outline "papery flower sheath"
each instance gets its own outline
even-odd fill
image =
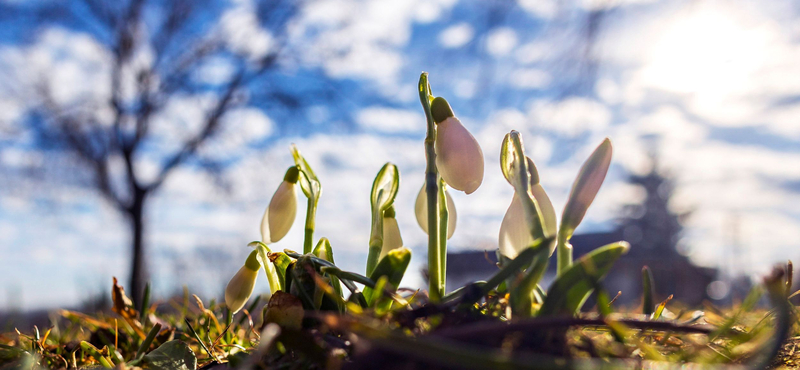
[[[425,189],[425,185],[423,185],[415,201],[415,213],[418,224],[427,235],[428,232],[427,199]],[[445,192],[448,214],[448,222],[447,239],[450,239],[454,233],[456,226],[457,216],[455,204],[446,188]]]
[[[388,254],[389,251],[403,247],[403,242],[397,221],[395,217],[395,212],[393,207],[391,207],[385,211],[383,217],[383,240],[381,252],[379,260]]]
[[[445,99],[438,97],[433,100],[431,107],[432,115],[437,125],[435,141],[436,165],[441,176],[447,184],[457,190],[461,190],[468,194],[473,193],[482,183],[484,172],[484,157],[480,146],[474,137],[454,115],[449,105]]]
[[[274,194],[263,216],[261,223],[261,228],[262,240],[265,244],[269,244],[277,242],[285,236],[291,228],[296,217],[297,211],[297,206],[296,185],[299,175],[299,170],[293,166],[288,169],[282,182]]]
[[[229,282],[225,291],[225,300],[226,304],[231,311],[235,313],[242,309],[245,304],[252,294],[261,264],[258,260],[257,255],[257,251],[252,251],[248,257],[245,263],[233,277]]]

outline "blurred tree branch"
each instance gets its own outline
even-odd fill
[[[60,101],[51,89],[52,75],[41,76],[34,83],[35,99],[34,116],[43,121],[36,126],[36,134],[45,142],[54,144],[64,151],[74,153],[91,175],[96,190],[130,220],[132,264],[129,288],[135,300],[139,298],[147,278],[145,258],[145,206],[150,196],[160,188],[175,170],[193,160],[214,169],[213,161],[199,158],[198,153],[202,146],[217,135],[226,112],[244,104],[244,92],[263,81],[257,81],[278,68],[277,60],[282,57],[286,22],[295,14],[300,3],[289,1],[269,1],[254,11],[260,13],[261,27],[270,31],[275,43],[262,55],[254,56],[233,47],[219,29],[204,29],[215,22],[213,10],[218,4],[207,1],[180,0],[167,2],[133,0],[126,3],[97,0],[84,0],[79,4],[56,4],[42,12],[49,17],[82,24],[109,53],[108,100],[81,99],[67,102]],[[204,110],[196,131],[188,133],[173,151],[145,151],[148,156],[158,155],[159,166],[153,179],[142,179],[142,162],[137,160],[143,153],[143,144],[157,135],[152,130],[154,121],[175,97],[195,97],[201,95],[215,97]],[[233,69],[226,79],[213,85],[196,81],[196,76],[203,64],[216,58],[226,61]],[[110,111],[110,117],[101,116]]]

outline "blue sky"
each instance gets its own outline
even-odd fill
[[[350,270],[363,271],[369,233],[369,191],[373,177],[387,160],[399,165],[402,185],[396,203],[401,232],[415,255],[405,284],[416,286],[425,255],[424,236],[413,218],[413,202],[423,180],[425,126],[415,87],[420,70],[429,71],[434,94],[447,97],[460,119],[479,141],[487,158],[484,185],[472,195],[454,192],[459,224],[450,245],[455,249],[488,249],[496,246],[500,222],[513,193],[499,171],[499,148],[503,135],[513,129],[520,131],[557,210],[562,208],[571,184],[584,158],[605,137],[611,137],[615,150],[610,175],[578,232],[609,228],[621,205],[641,199],[641,191],[622,182],[625,173],[648,170],[648,153],[655,151],[678,182],[674,210],[694,210],[681,245],[698,264],[735,267],[739,273],[763,274],[771,263],[797,257],[800,229],[800,125],[800,18],[789,2],[620,0],[559,2],[546,0],[499,2],[444,0],[432,1],[328,0],[309,2],[288,25],[292,57],[281,61],[282,78],[298,90],[328,80],[344,97],[335,106],[322,103],[291,115],[264,102],[254,93],[249,104],[227,114],[225,129],[201,152],[229,160],[224,171],[230,191],[223,191],[206,172],[189,165],[177,171],[150,203],[147,218],[149,256],[157,291],[163,295],[186,283],[194,291],[217,296],[248,253],[247,242],[258,239],[261,215],[291,162],[289,143],[297,144],[324,184],[315,234],[330,238],[339,264]],[[108,288],[111,275],[128,280],[128,234],[123,217],[91,190],[73,158],[33,152],[22,119],[29,106],[19,99],[20,83],[51,71],[55,96],[67,102],[79,95],[100,101],[107,95],[107,52],[96,34],[69,24],[40,24],[35,34],[13,31],[27,26],[24,20],[3,20],[13,25],[0,34],[0,66],[16,79],[0,83],[0,164],[9,173],[43,173],[38,176],[8,176],[0,193],[0,288],[0,308],[69,306]],[[249,1],[220,2],[220,17],[208,28],[225,36],[232,48],[257,55],[274,45],[270,32],[260,27]],[[151,151],[169,151],[169,143],[195,129],[206,96],[188,96],[175,99],[158,118],[161,141]],[[592,49],[582,49],[581,37],[586,14],[601,11],[605,14]],[[197,78],[209,81],[224,78],[230,69],[223,60],[207,65]],[[303,231],[297,224],[276,247],[300,249]],[[141,177],[153,176],[157,165],[147,153],[136,159],[144,165]],[[582,85],[582,72],[589,59],[597,77]],[[146,66],[147,51],[138,56]]]

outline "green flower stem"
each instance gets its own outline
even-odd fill
[[[255,241],[248,244],[248,246],[256,248],[261,264],[265,271],[265,274],[268,280],[270,288],[270,294],[273,294],[279,290],[283,289],[281,284],[274,264],[269,260],[268,255],[271,251],[265,244],[259,241]]]
[[[527,165],[527,161],[521,139],[520,135],[517,131],[512,131],[511,136],[511,140],[517,160],[519,173],[517,175],[519,180],[514,184],[515,190],[519,196],[523,206],[525,221],[529,226],[528,228],[531,233],[532,238],[536,240],[544,238],[543,217],[538,203],[531,194],[530,175]]]
[[[438,193],[439,211],[439,259],[440,265],[439,272],[441,284],[441,291],[443,296],[445,292],[446,277],[447,243],[449,211],[447,208],[446,195],[445,191],[446,189],[446,184],[443,179],[440,178]]]
[[[316,202],[313,196],[308,198],[305,225],[304,249],[304,254],[312,253],[313,243],[313,237],[315,226]]]
[[[420,99],[427,121],[427,132],[424,142],[427,162],[425,179],[428,210],[428,260],[429,292],[430,300],[437,303],[444,294],[445,286],[442,272],[442,252],[444,248],[440,248],[440,238],[438,196],[438,188],[439,176],[436,164],[435,142],[436,130],[430,106],[432,96],[427,73],[423,72],[420,77],[418,86]]]
[[[557,276],[561,276],[573,263],[573,250],[571,245],[567,241],[567,239],[561,236],[561,233],[559,233],[558,241],[556,249],[557,251]]]
[[[382,249],[383,240],[382,231],[383,230],[382,223],[382,213],[379,209],[373,216],[372,236],[370,240],[368,256],[366,268],[366,275],[370,276],[377,265]]]

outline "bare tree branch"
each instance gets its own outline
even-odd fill
[[[229,104],[234,96],[234,92],[238,89],[243,80],[244,75],[244,71],[240,70],[227,86],[218,102],[208,115],[201,131],[195,136],[187,141],[180,150],[169,159],[168,159],[156,178],[153,182],[146,186],[146,191],[152,191],[160,187],[172,170],[184,162],[190,157],[195,154],[201,144],[206,140],[213,135],[217,127],[222,116],[228,108]]]

